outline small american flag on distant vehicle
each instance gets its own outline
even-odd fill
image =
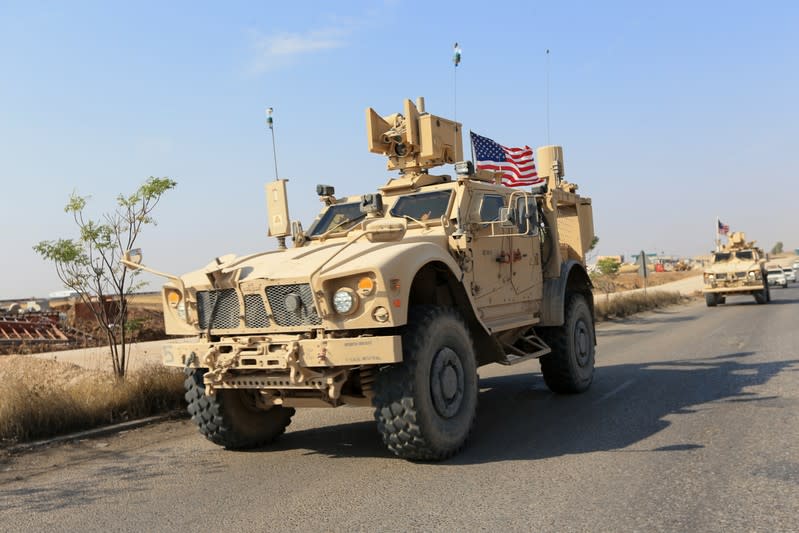
[[[511,187],[522,186],[532,186],[545,182],[537,174],[533,156],[533,151],[528,145],[521,148],[510,148],[503,146],[488,138],[470,132],[471,141],[475,151],[476,165],[479,170],[488,170],[501,173],[503,185]]]
[[[730,229],[728,224],[723,224],[721,221],[717,219],[717,223],[718,231],[719,234],[728,235]]]

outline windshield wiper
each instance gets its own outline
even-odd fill
[[[356,217],[350,219],[346,219],[327,230],[319,236],[320,240],[324,240],[330,234],[348,224],[360,221],[361,220],[366,217],[366,212]]]
[[[407,214],[402,214],[401,216],[406,219],[415,222],[419,224],[426,230],[428,229],[428,224],[425,222],[421,220],[415,218]]]

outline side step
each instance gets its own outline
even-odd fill
[[[534,333],[521,337],[512,344],[501,343],[506,353],[505,357],[495,362],[508,366],[520,363],[527,360],[541,357],[550,353],[551,349],[544,341]]]

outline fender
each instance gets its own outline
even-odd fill
[[[408,317],[408,304],[410,300],[410,291],[417,274],[427,265],[435,262],[440,263],[448,268],[456,280],[462,285],[464,273],[455,260],[448,254],[444,253],[440,245],[430,242],[412,242],[405,245],[400,253],[396,254],[383,268],[384,273],[394,279],[400,279],[399,299],[401,303],[400,307],[393,310],[396,325],[403,325],[407,323]],[[463,290],[471,308],[469,312],[484,331],[489,333],[484,324],[479,320],[474,312],[475,304],[469,291]]]
[[[591,282],[582,264],[574,259],[561,264],[560,274],[558,278],[545,279],[544,283],[541,319],[541,326],[559,326],[563,324],[565,319],[565,299],[567,288],[574,284],[580,290],[584,291],[592,288]],[[589,303],[593,310],[593,305]]]

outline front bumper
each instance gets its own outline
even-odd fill
[[[755,293],[763,290],[764,287],[762,279],[750,282],[736,281],[727,282],[721,281],[705,285],[703,289],[703,293],[720,293],[724,294],[745,293]]]
[[[163,362],[166,366],[204,368],[216,368],[223,364],[226,369],[249,370],[285,370],[295,366],[311,368],[325,368],[397,363],[402,361],[401,335],[367,336],[343,338],[302,339],[294,335],[278,335],[266,337],[237,337],[223,338],[216,342],[178,342],[166,345],[163,350]]]

